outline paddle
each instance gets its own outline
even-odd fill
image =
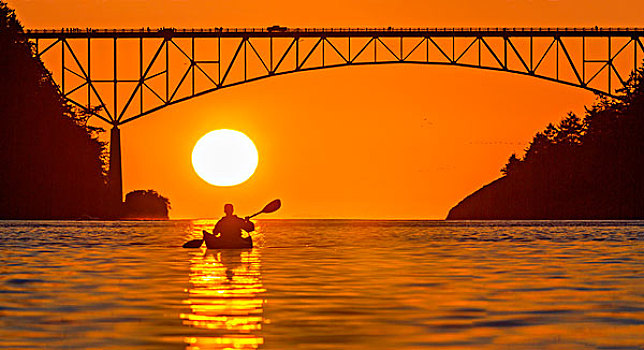
[[[250,219],[260,214],[265,213],[272,213],[278,210],[281,206],[281,202],[278,198],[268,204],[260,211],[246,218]]]
[[[268,204],[260,211],[246,218],[250,219],[260,214],[265,213],[272,213],[278,210],[281,206],[281,202],[278,198]],[[201,239],[197,239],[186,242],[183,246],[183,248],[200,248],[203,243],[203,238]]]

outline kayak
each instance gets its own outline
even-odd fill
[[[253,246],[252,238],[249,236],[246,238],[241,238],[234,240],[224,240],[215,236],[215,235],[204,230],[203,233],[204,238],[207,248],[212,249],[245,249],[252,248]]]

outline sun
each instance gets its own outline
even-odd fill
[[[202,179],[211,184],[217,186],[232,186],[240,184],[244,182],[250,178],[256,170],[258,163],[258,151],[251,139],[239,131],[227,129],[218,129],[210,132],[203,136],[196,144],[192,153],[192,162],[194,170]]]

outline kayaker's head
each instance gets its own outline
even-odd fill
[[[234,211],[233,205],[231,204],[225,204],[224,209],[225,214],[228,216],[232,215]]]

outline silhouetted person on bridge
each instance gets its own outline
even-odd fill
[[[209,248],[252,248],[252,239],[250,236],[246,237],[242,237],[242,230],[249,232],[254,231],[254,225],[247,217],[243,219],[233,214],[234,209],[232,204],[225,204],[224,211],[226,215],[219,220],[216,224],[212,234],[208,233],[204,231],[204,239]]]

